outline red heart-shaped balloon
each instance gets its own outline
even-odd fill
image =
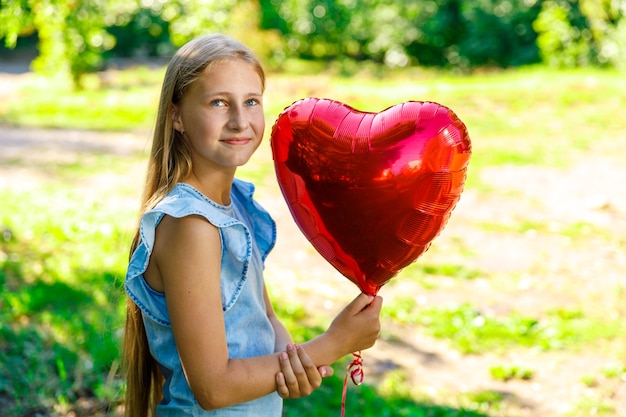
[[[423,253],[445,225],[462,192],[471,151],[471,143],[465,126],[451,110],[437,103],[412,101],[396,105],[378,113],[362,112],[334,100],[307,98],[288,106],[279,116],[272,130],[271,143],[277,178],[284,197],[299,228],[320,254],[346,277],[352,281],[365,293],[375,295],[384,284]]]

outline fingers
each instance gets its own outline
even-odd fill
[[[382,307],[382,297],[378,296],[374,296],[361,293],[345,308],[353,315],[357,315],[363,312],[367,312],[375,315],[379,315]]]
[[[348,306],[347,308],[355,315],[367,307],[375,298],[374,296],[368,295],[364,293],[360,293]]]
[[[382,306],[383,300],[381,296],[375,296],[369,304],[369,305],[364,308],[366,309],[377,315],[379,315],[382,308]]]
[[[279,356],[280,363],[282,371],[276,375],[277,391],[282,398],[298,398],[302,396],[308,396],[321,385],[323,374],[331,377],[333,370],[329,366],[325,366],[318,369],[303,348],[298,345],[290,345],[287,346],[286,352],[282,352]]]
[[[327,378],[331,377],[334,373],[334,369],[330,366],[326,365],[323,365],[318,368],[319,373],[322,378]]]
[[[299,390],[300,396],[308,396],[317,388],[321,385],[322,378],[317,368],[304,349],[297,345],[292,345],[291,351],[287,346],[287,352],[290,358],[291,366],[295,374]]]
[[[278,395],[282,398],[289,398],[289,392],[283,372],[278,372],[276,375],[276,379],[277,391]]]
[[[364,294],[360,294],[333,319],[331,324],[325,333],[330,343],[335,345],[338,352],[345,354],[367,349],[373,346],[379,335],[381,326],[380,321],[380,314],[382,307],[382,297]]]
[[[302,395],[309,395],[322,384],[322,376],[313,361],[302,347],[298,345],[295,345],[295,350],[297,353],[301,364],[304,370],[304,374],[300,375],[299,381],[301,388]],[[306,387],[305,392],[302,392],[302,387]]]
[[[296,372],[303,372],[294,370],[294,367],[302,367],[298,359],[297,363],[292,363],[293,353],[293,345],[287,345],[287,352],[282,352],[279,356],[280,364],[282,372],[282,377],[284,381],[284,386],[287,390],[286,395],[282,398],[300,398],[300,391],[296,374]],[[278,394],[282,394],[280,390]],[[277,380],[278,387],[280,387]]]

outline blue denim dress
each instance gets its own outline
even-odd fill
[[[276,226],[269,214],[253,199],[254,188],[252,184],[235,179],[231,193],[231,205],[221,206],[210,200],[189,184],[180,183],[153,209],[144,214],[140,223],[140,242],[130,260],[125,283],[125,290],[141,310],[151,353],[158,363],[165,378],[163,401],[157,404],[156,417],[185,416],[203,417],[216,416],[238,416],[279,417],[282,412],[282,400],[276,392],[253,401],[222,409],[210,411],[202,410],[195,399],[186,380],[175,344],[164,294],[153,290],[143,278],[154,244],[156,227],[165,214],[178,218],[194,214],[203,216],[219,229],[222,242],[221,281],[221,296],[224,315],[229,356],[233,359],[271,354],[274,350],[275,334],[267,315],[263,295],[263,276],[264,260],[274,245],[276,237]]]

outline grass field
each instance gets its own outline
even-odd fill
[[[382,290],[385,301],[381,342],[366,356],[366,385],[349,388],[347,415],[372,416],[488,417],[540,417],[626,416],[626,307],[622,304],[626,290],[626,172],[623,155],[626,150],[626,78],[621,74],[596,70],[558,71],[534,68],[460,76],[420,70],[381,74],[364,73],[348,78],[311,68],[295,74],[270,74],[265,104],[268,132],[279,112],[297,99],[310,96],[333,98],[365,111],[377,111],[406,100],[434,101],[452,108],[467,125],[474,144],[465,194],[448,227],[428,252]],[[0,121],[6,129],[43,129],[36,147],[21,146],[5,138],[0,124],[0,191],[0,408],[2,416],[59,415],[115,415],[122,396],[118,351],[124,315],[122,284],[142,180],[146,146],[157,102],[162,69],[137,68],[94,76],[86,91],[71,92],[65,84],[32,77],[0,107]],[[323,262],[298,234],[283,206],[275,182],[268,142],[240,174],[256,183],[265,205],[274,212],[285,237],[269,260],[267,280],[278,311],[298,341],[321,332],[336,309],[357,291]],[[336,375],[308,399],[286,402],[284,416],[338,416],[346,357],[336,368]],[[80,146],[82,136],[98,141],[102,147]],[[72,148],[64,148],[66,135],[79,138]],[[439,367],[425,360],[428,352],[438,357]]]

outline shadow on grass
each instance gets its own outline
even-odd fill
[[[113,290],[112,272],[80,271],[86,280],[77,279],[72,285],[62,282],[48,282],[36,276],[25,277],[26,264],[36,258],[46,257],[37,248],[19,245],[14,241],[4,241],[0,249],[5,256],[0,261],[0,364],[0,414],[4,417],[44,416],[57,415],[53,410],[73,410],[78,398],[98,396],[101,401],[115,404],[119,395],[119,383],[111,378],[111,369],[117,369],[119,317],[115,299],[99,301],[93,295],[97,287],[108,286]]]
[[[366,384],[356,387],[348,380],[348,390],[346,399],[345,416],[374,417],[408,416],[415,417],[489,417],[487,414],[419,401],[404,395],[383,395],[375,388]],[[343,380],[344,375],[336,370],[335,376],[325,379],[322,386],[309,397],[293,400],[286,400],[284,409],[283,417],[318,417],[341,416]]]

